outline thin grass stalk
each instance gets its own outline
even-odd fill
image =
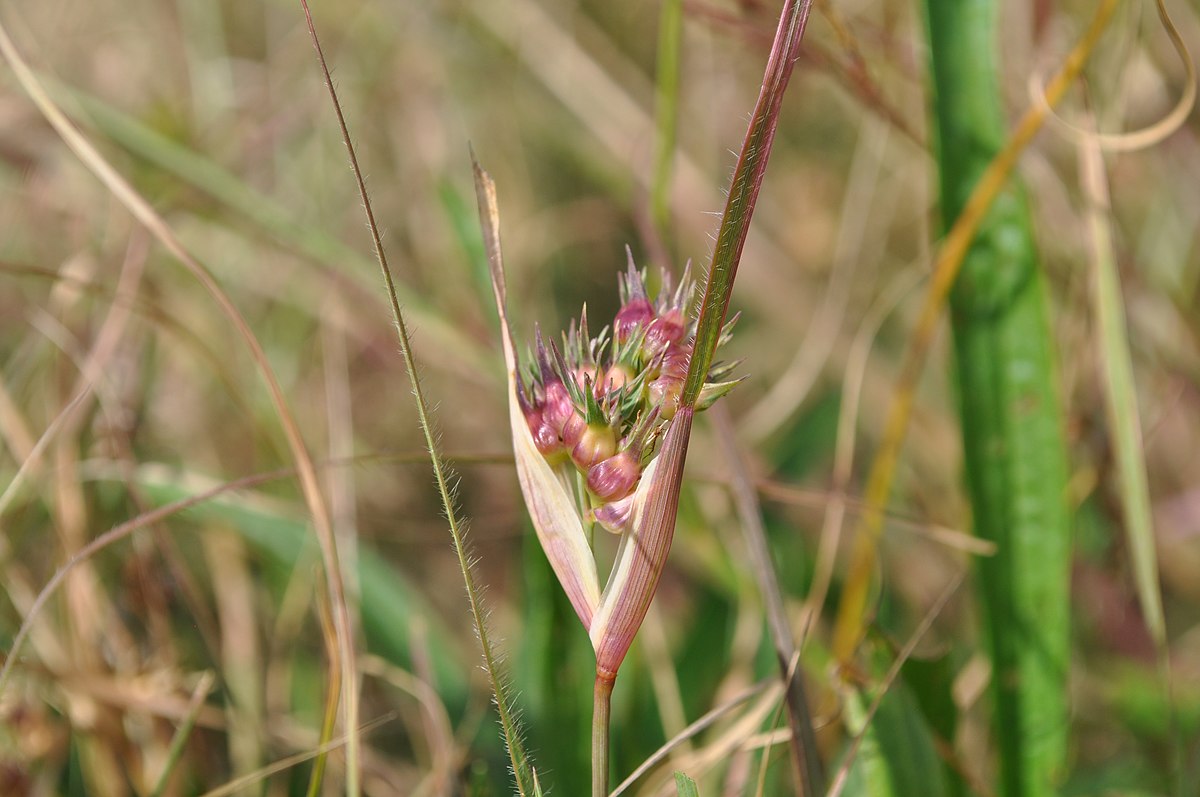
[[[767,543],[765,527],[755,488],[739,449],[727,406],[713,408],[714,421],[724,458],[731,470],[731,488],[755,578],[761,590],[780,674],[786,686],[785,697],[790,733],[789,742],[794,781],[799,794],[821,794],[823,774],[806,693],[802,669],[798,665],[792,673],[791,663],[796,650],[795,639],[787,616],[782,593]]]
[[[997,543],[997,555],[978,562],[990,650],[1002,792],[1009,797],[1036,797],[1055,794],[1064,770],[1068,726],[1067,670],[1069,659],[1071,521],[1067,493],[1067,450],[1045,289],[1024,194],[1013,186],[998,196],[967,253],[950,296],[966,469],[976,533]],[[989,0],[926,0],[943,220],[947,227],[965,210],[979,176],[1004,148],[1006,129],[997,78],[997,4]]]
[[[166,789],[175,766],[181,758],[198,716],[215,682],[215,677],[212,671],[205,671],[201,676],[188,703],[183,719],[173,735],[160,773],[149,793],[149,797],[160,797]]]
[[[1027,109],[1001,150],[987,164],[945,238],[933,267],[933,272],[888,411],[880,446],[870,466],[865,491],[866,508],[857,532],[835,624],[832,649],[840,662],[848,664],[862,635],[871,578],[875,569],[876,544],[882,532],[883,510],[889,498],[892,482],[912,409],[916,384],[923,370],[943,308],[968,251],[990,208],[1006,185],[1018,159],[1079,74],[1111,20],[1120,0],[1101,0],[1088,27],[1047,86],[1042,97]]]
[[[1115,259],[1109,215],[1111,209],[1105,168],[1098,140],[1082,141],[1079,154],[1081,178],[1088,203],[1087,217],[1092,246],[1091,282],[1093,311],[1099,334],[1097,340],[1103,377],[1105,403],[1117,468],[1118,483],[1135,584],[1144,619],[1160,658],[1165,658],[1167,639],[1157,561],[1147,472],[1125,313]]]
[[[318,735],[319,744],[324,744],[332,739],[336,731],[337,706],[339,697],[339,689],[327,687],[322,723]],[[309,778],[306,797],[319,797],[324,788],[324,776],[327,769],[327,752],[321,752],[314,759]],[[318,595],[317,612],[322,629],[326,630],[331,624],[330,609],[326,601],[320,600]],[[340,683],[340,673],[329,672],[329,681],[334,684]]]
[[[488,675],[518,790],[523,795],[533,795],[536,789],[516,718],[512,711],[498,656],[490,640],[482,598],[472,575],[471,557],[450,487],[451,475],[449,465],[442,460],[433,428],[431,414],[424,394],[408,334],[382,244],[358,166],[354,164],[354,169],[361,193],[392,308],[403,359],[411,384],[420,424],[427,446],[440,498],[446,513],[461,573],[463,577],[475,629],[484,655],[485,669]],[[326,69],[327,84],[333,93],[332,82]],[[350,141],[347,133],[346,144],[350,150]],[[344,126],[339,108],[339,119]]]
[[[465,537],[450,486],[450,469],[442,458],[433,428],[432,415],[425,397],[404,316],[400,306],[396,287],[370,200],[349,132],[315,28],[307,0],[300,0],[323,77],[335,112],[368,223],[374,249],[390,304],[400,347],[439,494],[447,519],[466,591],[475,630],[478,636],[518,791],[522,796],[535,794],[536,788],[515,715],[512,711],[506,683],[501,671],[499,658],[491,642],[480,592],[475,583]]]

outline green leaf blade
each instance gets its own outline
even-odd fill
[[[674,774],[677,793],[678,797],[699,797],[699,791],[695,781],[683,772],[677,771]]]

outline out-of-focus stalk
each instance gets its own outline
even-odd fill
[[[1095,8],[1090,24],[1045,87],[1044,95],[1027,108],[1002,148],[982,172],[941,245],[888,412],[880,448],[871,465],[864,492],[866,505],[855,541],[835,624],[832,649],[839,662],[848,663],[862,635],[870,581],[874,568],[877,541],[882,533],[882,510],[888,499],[899,454],[905,437],[918,378],[923,371],[946,300],[967,255],[993,204],[998,201],[1020,156],[1078,76],[1101,39],[1121,0],[1102,0]]]
[[[671,177],[675,151],[678,113],[683,13],[682,0],[664,0],[659,21],[655,110],[656,117],[654,179],[651,190],[651,214],[660,234],[666,236],[669,226],[670,208],[669,204]]]
[[[1011,797],[1054,795],[1065,760],[1068,723],[1066,678],[1069,659],[1070,520],[1067,501],[1067,460],[1045,293],[1023,193],[1012,187],[999,195],[966,256],[950,297],[959,378],[964,451],[976,533],[997,544],[997,555],[979,561],[993,670],[996,732],[1000,747],[1002,793]],[[943,223],[948,229],[964,209],[982,173],[1004,147],[1007,134],[997,83],[995,5],[991,0],[927,0]]]

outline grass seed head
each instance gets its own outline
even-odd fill
[[[691,357],[697,322],[689,316],[694,288],[687,269],[676,287],[665,272],[656,296],[647,289],[645,272],[637,269],[630,255],[628,269],[619,279],[621,305],[610,324],[592,336],[585,308],[558,341],[544,339],[540,330],[536,332],[532,356],[524,369],[516,363],[506,325],[505,330],[514,413],[513,430],[518,473],[526,503],[547,555],[590,635],[597,654],[598,671],[614,676],[650,604],[673,537],[683,461],[693,411],[709,406],[737,383],[728,380],[729,365],[718,365],[709,371],[699,405],[684,412],[678,405]],[[604,593],[599,595],[595,558],[585,529],[593,525],[633,538],[620,547]]]

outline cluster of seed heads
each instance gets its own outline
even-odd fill
[[[566,470],[574,466],[586,491],[587,515],[610,531],[620,532],[629,526],[633,492],[668,422],[674,417],[687,373],[696,323],[688,316],[695,287],[687,269],[675,290],[666,271],[656,300],[648,296],[644,271],[637,270],[631,256],[627,273],[620,278],[621,306],[612,323],[591,338],[585,308],[578,322],[572,322],[559,347],[553,341],[547,346],[539,330],[528,385],[519,379],[517,395],[536,447],[552,466]],[[741,380],[723,381],[738,363],[716,363],[710,369],[695,408],[706,409]],[[721,345],[727,340],[737,316],[722,329]]]

